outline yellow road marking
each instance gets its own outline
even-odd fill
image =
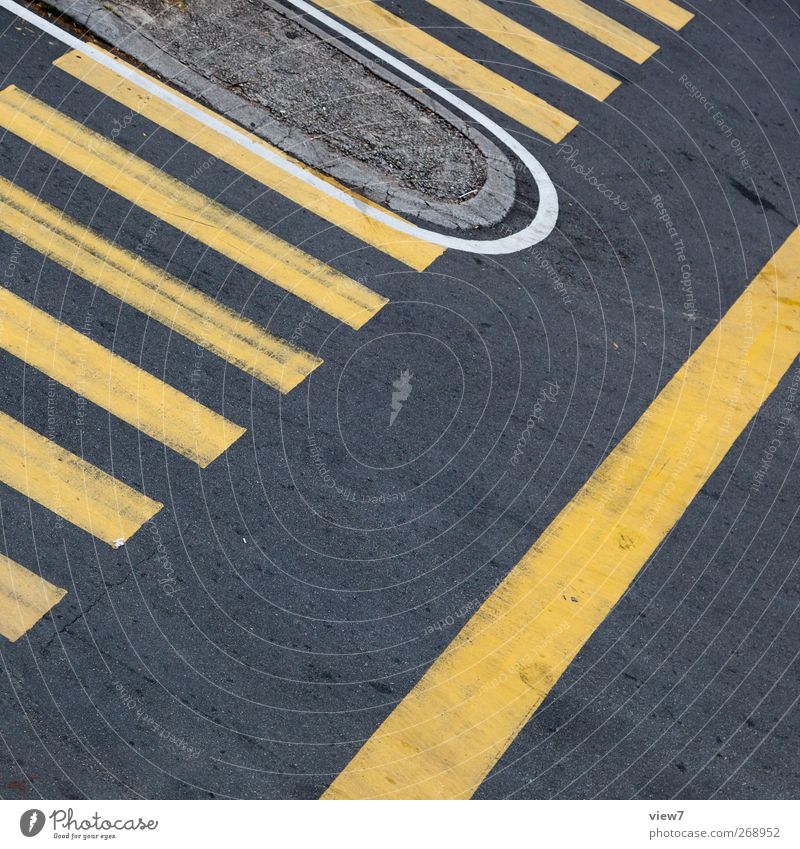
[[[332,13],[370,36],[378,39],[403,55],[491,105],[552,142],[559,142],[577,125],[577,121],[529,92],[461,54],[420,29],[406,22],[374,3],[360,0],[316,0],[316,5]]]
[[[31,628],[53,607],[66,595],[66,590],[57,587],[0,553],[0,634],[12,642],[17,640]]]
[[[130,252],[116,246],[31,194],[0,177],[0,229],[101,288],[267,384],[287,393],[309,375],[322,361],[316,357],[281,341],[212,299]]]
[[[270,187],[322,218],[418,271],[423,271],[444,252],[444,248],[403,233],[316,190],[299,178],[293,176],[172,106],[77,51],[72,51],[58,58],[53,64],[60,69],[124,105],[259,182]],[[361,203],[391,214],[388,210],[358,195],[331,178],[316,172],[278,149],[248,133],[255,143],[325,180]],[[242,132],[246,131],[191,100],[193,107],[211,114]],[[160,85],[155,79],[148,78],[151,83]],[[173,89],[169,91],[188,100]]]
[[[0,93],[0,124],[15,134],[175,227],[357,330],[388,301],[367,288],[217,203],[68,117],[12,86]]]
[[[204,467],[214,460],[246,431],[236,425],[61,322],[0,286],[0,347],[121,419]]]
[[[800,231],[798,227],[629,432],[366,744],[326,792],[327,798],[466,798],[471,796],[679,518],[800,353]]]
[[[122,544],[164,506],[140,493],[0,411],[0,481],[15,489],[73,524],[115,547]]]
[[[589,5],[579,0],[530,0],[535,4],[624,56],[640,64],[654,54],[658,49],[658,45],[649,40]]]
[[[619,86],[620,82],[607,74],[478,0],[426,0],[432,5],[541,68],[583,92],[602,101]]]
[[[669,0],[624,0],[629,4],[675,30],[679,30],[694,18],[694,14],[686,10]]]

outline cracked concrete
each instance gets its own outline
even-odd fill
[[[96,605],[108,597],[110,591],[124,585],[134,573],[133,565],[122,578],[116,581],[110,582],[104,582],[103,591],[85,605],[79,605],[79,612],[68,621],[56,628],[54,634],[47,642],[43,644],[43,650],[48,649],[57,638],[70,631],[71,627],[86,617]]]

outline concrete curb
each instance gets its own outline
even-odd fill
[[[400,185],[384,172],[352,157],[346,157],[299,129],[278,123],[273,115],[262,107],[209,80],[168,54],[142,31],[145,15],[138,20],[135,10],[126,7],[126,17],[94,0],[48,0],[55,8],[181,89],[245,128],[318,170],[329,175],[398,213],[446,228],[469,229],[492,226],[504,219],[514,202],[516,183],[513,166],[503,152],[491,141],[437,101],[425,95],[401,78],[275,0],[261,0],[265,4],[362,65],[378,78],[395,87],[450,124],[476,147],[485,160],[486,180],[474,196],[459,203],[447,202]]]

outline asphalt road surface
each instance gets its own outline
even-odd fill
[[[0,222],[0,283],[10,292],[247,431],[204,467],[90,399],[79,382],[71,388],[2,346],[0,412],[163,506],[117,549],[3,478],[0,488],[1,552],[67,594],[15,640],[0,637],[0,795],[4,798],[315,798],[322,795],[489,597],[509,600],[501,584],[628,433],[797,227],[800,16],[794,2],[683,3],[696,17],[676,30],[617,0],[591,2],[661,48],[637,63],[532,4],[489,4],[622,81],[605,100],[595,100],[428,4],[414,0],[390,8],[580,122],[560,143],[545,139],[498,109],[460,92],[537,156],[556,186],[561,211],[554,233],[533,248],[498,257],[447,249],[421,272],[361,240],[52,64],[71,50],[3,9],[0,20],[0,177],[104,238],[324,362],[284,393],[82,275],[7,222]],[[701,406],[702,432],[690,426],[661,497],[643,494],[652,546],[620,586],[621,599],[579,638],[572,663],[560,644],[568,625],[552,625],[535,654],[565,656],[540,706],[534,698],[464,794],[482,798],[797,798],[798,770],[798,450],[800,446],[800,325],[787,318],[780,327],[794,347],[763,399],[744,387],[728,408],[718,397]],[[13,87],[94,132],[389,301],[358,329],[298,297],[227,253],[106,184],[85,174],[35,129],[12,130]],[[524,227],[537,208],[537,190],[520,169],[516,205],[506,224],[474,238],[497,238]],[[482,698],[489,730],[512,698],[500,684]],[[780,346],[771,335],[743,366],[758,371]],[[616,580],[615,562],[599,551],[594,581]],[[606,523],[615,490],[578,526]],[[463,769],[461,761],[424,776],[448,796],[447,772]],[[566,603],[585,600],[556,575]],[[460,749],[465,763],[480,754],[466,736]],[[53,453],[49,474],[58,479],[65,461]],[[700,493],[687,491],[697,463]],[[103,151],[84,155],[88,169]],[[738,425],[735,410],[753,408]]]

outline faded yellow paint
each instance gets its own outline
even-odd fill
[[[603,100],[620,85],[619,81],[550,41],[540,36],[479,0],[426,0],[432,5],[499,44],[572,86],[598,100]]]
[[[445,251],[443,247],[403,233],[386,224],[319,191],[300,178],[292,175],[176,108],[77,51],[71,51],[53,61],[55,66],[222,161],[289,198],[298,204],[357,238],[418,271],[423,271]],[[341,192],[357,200],[360,206],[378,209],[400,221],[400,217],[353,192],[333,179],[314,170],[227,120],[148,76],[147,81],[191,103],[192,107],[211,115],[249,137],[253,143],[334,186]],[[130,71],[143,78],[144,74],[129,66]]]
[[[156,168],[147,162],[13,86],[0,93],[0,125],[80,172],[201,242],[352,327],[359,328],[388,301],[367,288]]]
[[[675,30],[679,30],[694,18],[694,14],[686,10],[669,0],[625,0],[628,4],[649,15],[664,24]]]
[[[371,37],[379,40],[408,58],[484,101],[552,142],[559,142],[577,126],[577,121],[529,92],[458,52],[422,30],[406,22],[375,3],[364,0],[317,0],[316,5],[330,12]]]
[[[53,607],[66,595],[66,590],[57,587],[0,553],[0,634],[12,642],[17,640],[29,630]]]
[[[318,358],[276,338],[212,299],[135,255],[109,242],[60,211],[0,177],[0,229],[99,287],[267,384],[287,393],[310,374],[322,361]]]
[[[532,3],[542,8],[603,44],[635,62],[641,64],[658,50],[658,45],[596,9],[580,0],[531,0]]]
[[[798,227],[629,432],[370,739],[326,792],[326,798],[466,798],[471,796],[676,522],[800,353],[800,231]]]
[[[245,429],[229,421],[12,293],[0,287],[0,347],[131,425],[204,467],[214,460],[244,433]]]
[[[154,516],[163,506],[66,450],[4,413],[0,412],[0,480],[4,483],[73,524],[115,547],[124,543],[148,520]]]

